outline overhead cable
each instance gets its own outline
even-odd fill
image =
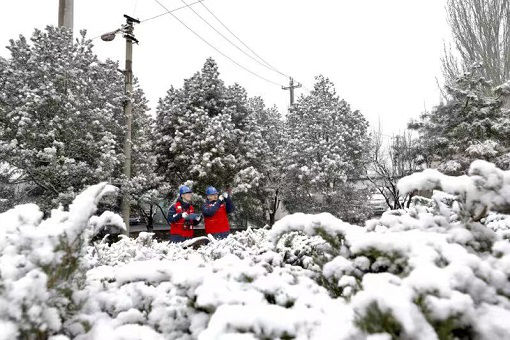
[[[211,11],[206,5],[201,2],[201,4],[218,22],[244,46],[257,57],[273,70],[287,78],[291,77],[287,75],[282,72],[281,72],[270,64],[264,59],[261,57],[246,44],[235,34]]]
[[[184,6],[182,6],[174,9],[157,15],[143,20],[140,20],[140,23],[143,23],[160,17],[171,13],[188,7],[199,3],[205,0],[199,0]],[[97,36],[90,39],[93,40],[94,40],[101,37],[101,35],[99,35]],[[112,30],[110,31],[114,31],[116,30]]]
[[[156,0],[154,1],[158,3],[158,4],[170,14],[191,32],[209,46],[236,65],[244,70],[257,77],[269,83],[271,83],[278,86],[283,86],[280,84],[272,81],[259,75],[256,73],[243,66],[222,52],[206,40],[192,29],[165,7],[160,1]],[[188,4],[187,7],[188,7],[192,4]]]
[[[165,15],[170,14],[181,9],[187,8],[195,4],[201,3],[205,0],[201,0],[188,4],[184,6],[179,7],[169,11],[168,10],[164,13],[142,20],[141,19],[141,23],[152,20]]]
[[[246,52],[228,38],[219,31],[203,17],[194,9],[191,7],[189,7],[191,11],[201,19],[205,23],[218,34],[233,46],[241,52],[262,66],[283,76],[287,78],[289,77],[287,76],[268,64],[254,52],[248,47],[220,21],[213,14],[209,11],[215,18],[217,20],[235,37],[256,56],[264,62],[258,60]],[[186,6],[188,4],[183,0],[181,0]],[[203,6],[207,9],[207,7]]]

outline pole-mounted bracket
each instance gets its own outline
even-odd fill
[[[140,21],[137,19],[136,19],[124,14],[124,17],[127,19],[127,23],[132,25],[134,23],[140,24]]]
[[[126,39],[128,39],[137,44],[139,44],[139,42],[134,36],[132,33],[126,33],[122,36]]]
[[[124,16],[126,19],[126,24],[122,25],[122,27],[123,37],[127,40],[129,40],[134,43],[139,44],[139,42],[135,37],[133,33],[134,29],[134,28],[133,24],[137,23],[139,25],[140,21],[129,16],[124,14]]]

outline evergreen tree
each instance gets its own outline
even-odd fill
[[[260,170],[267,145],[261,136],[261,131],[252,112],[249,108],[246,91],[239,85],[226,86],[220,78],[216,62],[209,57],[201,70],[185,81],[181,89],[170,88],[164,98],[160,99],[157,109],[157,115],[154,126],[154,149],[157,155],[157,172],[175,188],[188,181],[192,180],[195,192],[204,192],[207,185],[212,185],[221,190],[232,188],[236,194],[238,212],[246,218],[249,210],[254,207],[247,202],[241,203],[243,194],[258,186],[262,174]]]
[[[352,111],[348,103],[337,96],[333,83],[323,76],[317,76],[314,88],[308,96],[301,96],[289,112],[286,131],[288,140],[285,152],[285,164],[287,186],[285,198],[286,206],[292,211],[317,212],[328,211],[346,220],[355,220],[362,219],[365,214],[366,197],[361,197],[361,192],[345,182],[350,177],[358,177],[364,161],[368,145],[367,129],[368,123],[359,111]]]
[[[419,142],[421,154],[429,167],[437,167],[443,172],[449,174],[460,174],[465,172],[474,159],[484,159],[496,163],[503,168],[508,168],[510,164],[509,148],[510,144],[507,137],[510,132],[510,121],[508,117],[508,110],[503,107],[505,98],[509,95],[508,85],[504,85],[494,89],[484,77],[479,75],[480,65],[474,65],[471,70],[455,80],[451,85],[446,85],[447,101],[439,105],[430,112],[423,113],[420,118],[410,123],[409,127],[419,132],[420,138]]]
[[[63,28],[47,27],[45,31],[35,30],[30,43],[22,36],[17,40],[11,40],[8,48],[12,57],[3,61],[0,73],[0,158],[10,168],[17,169],[19,175],[16,180],[21,191],[12,204],[28,201],[35,201],[42,207],[54,207],[56,203],[69,203],[76,194],[87,186],[102,181],[109,181],[120,186],[123,182],[120,175],[123,158],[122,143],[124,136],[123,104],[125,100],[122,75],[118,71],[118,64],[110,60],[101,63],[92,50],[92,41],[85,38],[85,31],[73,44],[71,32]],[[143,115],[147,109],[146,101],[141,90],[137,89],[134,96],[134,117]],[[138,144],[135,138],[132,143]]]
[[[267,147],[262,159],[263,163],[261,167],[264,176],[258,189],[254,192],[254,196],[259,200],[262,208],[262,221],[270,225],[274,225],[276,212],[282,208],[281,203],[283,198],[283,194],[285,175],[283,171],[283,156],[285,149],[285,143],[284,122],[279,111],[276,107],[266,108],[262,98],[256,97],[249,100],[249,106],[255,116],[257,125],[261,128],[262,139],[267,143]]]
[[[154,215],[158,212],[157,206],[169,191],[169,187],[162,176],[158,175],[155,171],[157,164],[156,155],[152,147],[152,142],[151,137],[153,120],[149,115],[145,113],[149,109],[146,105],[147,101],[138,87],[135,87],[133,95],[134,107],[132,130],[132,167],[131,180],[129,181],[122,177],[122,182],[118,185],[124,185],[125,189],[129,191],[131,199],[132,211],[131,215],[138,215],[144,218],[148,229],[152,228]]]

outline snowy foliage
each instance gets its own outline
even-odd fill
[[[489,213],[484,222],[486,226],[495,232],[505,239],[510,240],[510,215],[495,213]]]
[[[501,214],[510,198],[507,187],[508,174],[487,163],[473,163],[469,176],[455,178],[428,171],[406,179],[400,183],[401,191],[441,187],[445,192],[437,191],[431,200],[415,198],[411,209],[387,212],[378,220],[369,220],[364,227],[348,224],[327,213],[313,215],[300,213],[284,217],[270,229],[248,230],[198,248],[155,241],[150,233],[141,233],[137,239],[123,238],[112,246],[103,241],[87,247],[87,239],[101,223],[115,223],[117,218],[110,214],[91,218],[99,198],[111,189],[103,184],[89,188],[74,201],[69,211],[55,210],[46,221],[35,205],[19,206],[1,215],[3,237],[0,243],[0,329],[5,337],[37,338],[60,335],[68,338],[85,339],[104,337],[115,339],[211,339],[215,338],[258,339],[351,339],[382,338],[442,339],[455,338],[506,339],[510,336],[508,320],[510,316],[510,245],[504,235],[493,231],[496,221],[502,227],[510,222]],[[492,210],[480,221],[472,217],[484,207]]]
[[[507,136],[510,131],[509,111],[505,104],[508,99],[507,84],[491,89],[491,84],[479,76],[480,70],[480,64],[474,64],[470,70],[445,87],[446,96],[446,103],[439,105],[430,112],[423,113],[419,120],[410,123],[410,128],[419,131],[420,138],[421,153],[428,166],[436,167],[442,172],[455,175],[464,173],[468,168],[471,162],[477,159],[482,159],[493,162],[505,169],[510,169],[510,145]]]
[[[0,156],[9,167],[20,172],[18,176],[9,179],[24,184],[18,187],[21,191],[9,203],[14,204],[21,202],[37,201],[44,210],[61,202],[67,205],[83,188],[100,181],[110,181],[122,186],[120,175],[123,159],[122,142],[124,137],[123,103],[125,99],[122,73],[118,73],[118,64],[109,60],[103,62],[98,60],[92,49],[92,42],[85,37],[84,31],[74,44],[71,32],[63,28],[47,27],[45,31],[35,30],[30,42],[23,36],[10,42],[11,57],[0,62]],[[141,90],[136,87],[133,96],[135,138],[133,142],[135,146],[134,155],[138,153],[138,123],[147,110],[146,101]]]
[[[20,205],[0,215],[0,281],[0,332],[4,338],[23,338],[27,339],[46,338],[50,335],[58,333],[69,326],[66,322],[79,311],[86,298],[82,291],[85,280],[86,266],[82,259],[86,253],[87,245],[93,233],[107,223],[114,223],[123,228],[122,220],[116,215],[105,214],[89,221],[90,217],[95,213],[99,199],[115,189],[103,183],[87,188],[69,207],[69,211],[64,211],[62,207],[52,210],[50,218],[43,219],[43,214],[35,204]]]
[[[170,191],[170,187],[163,177],[155,172],[157,165],[157,160],[155,152],[152,142],[152,127],[153,121],[151,117],[144,112],[148,111],[147,102],[140,88],[136,87],[133,94],[134,101],[136,110],[133,115],[132,134],[132,166],[131,179],[128,181],[122,176],[120,181],[116,184],[129,192],[131,198],[132,210],[133,214],[140,215],[145,218],[146,224],[152,224],[152,219],[156,210],[155,204],[158,204],[165,195]]]
[[[261,137],[267,145],[257,167],[263,175],[258,180],[258,185],[251,185],[251,190],[246,190],[241,198],[248,200],[251,198],[256,200],[254,206],[258,209],[249,215],[253,216],[251,221],[272,225],[274,224],[276,213],[281,206],[282,197],[284,193],[285,172],[283,170],[283,155],[285,151],[285,145],[284,122],[281,115],[276,107],[266,108],[263,100],[259,97],[249,99],[249,110],[253,112],[257,125],[261,130]]]
[[[207,185],[213,185],[221,191],[232,187],[234,194],[241,194],[257,188],[261,183],[263,166],[268,149],[268,144],[262,136],[262,129],[257,123],[254,112],[249,107],[246,91],[237,84],[227,87],[219,77],[218,68],[214,60],[208,59],[200,72],[185,80],[182,89],[171,88],[158,104],[156,120],[154,126],[154,149],[157,155],[157,172],[164,177],[167,182],[176,187],[189,180],[193,181],[195,192],[203,193]],[[237,204],[241,213],[248,208],[245,204]]]
[[[285,167],[286,179],[288,186],[285,197],[286,206],[292,211],[301,211],[314,212],[327,211],[348,220],[359,220],[367,216],[361,211],[365,204],[367,197],[351,197],[348,201],[342,198],[349,192],[356,192],[355,188],[349,186],[345,182],[348,177],[359,177],[368,146],[368,140],[367,131],[368,123],[359,111],[352,111],[348,103],[340,99],[336,94],[333,83],[322,76],[318,76],[312,92],[307,96],[301,96],[291,109],[287,118],[286,130],[287,138],[283,163]]]

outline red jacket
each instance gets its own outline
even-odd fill
[[[234,210],[234,206],[229,196],[224,202],[219,200],[214,202],[208,201],[203,205],[202,211],[204,216],[205,228],[205,234],[212,234],[228,232],[230,231],[230,227],[228,219],[227,214],[232,212]]]
[[[186,221],[182,216],[183,211],[189,214],[194,213],[194,208],[191,204],[187,204],[183,202],[179,199],[169,210],[168,219],[171,224],[170,230],[170,234],[179,235],[183,237],[190,238],[194,236],[193,221]]]

